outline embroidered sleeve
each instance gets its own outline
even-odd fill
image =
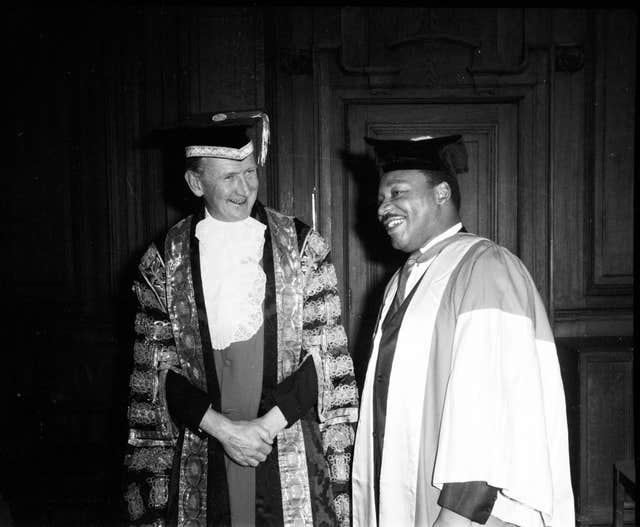
[[[145,253],[139,266],[140,278],[134,282],[133,289],[138,301],[139,309],[135,319],[134,326],[136,336],[133,348],[133,365],[130,378],[129,405],[128,409],[129,437],[125,460],[127,484],[124,495],[131,525],[164,525],[169,491],[169,479],[177,433],[167,411],[165,382],[168,371],[179,367],[171,326],[167,312],[164,291],[164,262],[153,244]]]
[[[341,319],[341,304],[337,289],[337,279],[334,267],[331,261],[328,245],[316,231],[311,230],[303,247],[301,262],[302,269],[305,279],[303,313],[303,356],[308,355],[314,359],[318,381],[318,413],[320,421],[324,426],[345,422],[357,422],[358,395],[351,356],[348,351],[347,338]]]
[[[324,451],[329,466],[334,496],[334,508],[342,526],[349,525],[351,520],[350,477],[355,427],[358,416],[358,394],[352,360],[348,350],[346,334],[341,319],[341,305],[338,293],[336,272],[330,258],[329,246],[317,232],[311,230],[303,247],[301,264],[305,280],[303,312],[303,355],[311,357],[315,364],[318,383],[318,401],[317,406]]]

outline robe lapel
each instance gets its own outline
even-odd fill
[[[277,338],[277,319],[275,277],[273,257],[273,248],[271,232],[265,209],[257,200],[251,213],[253,218],[266,225],[262,262],[262,266],[266,276],[265,297],[263,306],[264,320],[264,347],[262,393],[259,409],[259,415],[266,413],[270,408],[270,395],[277,385],[277,365],[278,361]],[[265,525],[283,525],[281,486],[274,482],[280,482],[277,441],[274,441],[272,450],[267,459],[256,468],[256,518],[261,518]]]
[[[190,228],[190,254],[192,266],[192,276],[202,347],[202,352],[206,375],[208,393],[211,400],[212,408],[216,411],[221,412],[221,395],[210,336],[203,291],[201,276],[201,266],[199,248],[199,242],[195,234],[196,225],[204,216],[204,206],[198,215],[193,217]],[[224,450],[219,442],[214,440],[207,440],[208,460],[207,505],[207,525],[225,525],[230,524],[230,508],[225,467]]]
[[[390,374],[398,336],[404,315],[424,275],[423,275],[396,311],[390,315],[386,316],[382,326],[383,330],[379,346],[373,390],[373,408],[374,430],[373,436],[374,458],[374,487],[376,510],[379,511],[379,491],[380,475],[386,416],[386,406]]]
[[[389,388],[389,383],[395,350],[403,318],[416,292],[428,271],[428,267],[413,287],[411,291],[394,311],[395,300],[389,310],[381,326],[382,332],[379,345],[373,388],[373,421],[374,479],[374,496],[376,508],[376,514],[379,514],[379,490],[386,420],[387,397]],[[437,243],[418,258],[417,262],[435,260],[444,249],[459,238],[456,234]]]

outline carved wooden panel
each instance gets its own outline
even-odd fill
[[[632,338],[562,338],[556,340],[565,392],[569,432],[569,443],[572,479],[576,508],[577,525],[611,525],[612,520],[613,476],[613,464],[618,461],[634,458],[633,431],[634,427],[633,372],[634,351]]]
[[[597,523],[608,523],[612,516],[612,467],[615,462],[633,457],[633,354],[632,350],[618,351],[610,349],[597,349],[581,352],[579,359],[580,383],[580,461],[580,523],[586,524]]]
[[[585,160],[584,151],[585,139],[585,69],[573,73],[552,71],[552,96],[554,109],[551,121],[553,138],[550,146],[554,184],[554,205],[551,210],[553,227],[553,308],[557,324],[567,325],[567,308],[583,306],[584,286],[584,266],[585,250],[584,246],[585,208],[584,192],[585,186]],[[555,39],[561,42],[583,42],[587,37],[586,16],[578,17],[573,9],[557,13],[554,25]]]
[[[523,27],[524,9],[480,9],[468,8],[363,6],[359,7],[342,7],[341,12],[341,63],[347,72],[369,74],[372,85],[377,84],[376,76],[381,73],[392,73],[397,76],[396,82],[403,85],[432,86],[451,86],[468,84],[471,80],[468,68],[512,68],[521,63],[524,40]]]
[[[555,333],[560,336],[583,335],[632,335],[633,236],[634,150],[635,118],[636,14],[628,10],[587,11],[568,9],[554,11],[554,40],[564,45],[556,47],[556,66],[560,48],[574,48],[584,41],[584,67],[575,71],[560,71],[556,68],[552,73],[553,109],[552,116],[553,138],[551,143],[553,188],[553,312]]]
[[[189,38],[184,73],[188,78],[189,114],[195,114],[224,110],[261,108],[264,104],[264,50],[261,12],[257,9],[224,7],[208,8],[204,7],[186,12],[185,26],[180,34]]]
[[[593,84],[591,96],[587,100],[587,107],[592,109],[592,139],[593,157],[589,168],[590,180],[587,189],[588,213],[593,220],[586,230],[589,258],[587,262],[587,295],[611,295],[630,294],[633,281],[632,251],[633,243],[633,223],[628,220],[633,216],[634,160],[635,111],[636,91],[635,36],[636,24],[635,17],[625,10],[607,10],[598,12],[594,17],[593,77],[589,79]]]

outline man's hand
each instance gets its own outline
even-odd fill
[[[271,441],[273,440],[278,433],[286,427],[287,421],[282,412],[278,406],[275,406],[261,417],[256,419],[255,422],[262,426],[269,434]]]
[[[264,461],[272,449],[272,440],[268,431],[254,421],[228,421],[228,426],[224,427],[223,431],[218,438],[223,446],[226,453],[233,461],[243,466],[250,466],[255,467],[260,463]]]
[[[468,527],[472,526],[472,521],[446,508],[442,508],[435,523],[434,522],[434,527]]]
[[[268,431],[255,421],[232,421],[210,408],[205,412],[199,427],[208,434],[220,441],[227,455],[235,462],[242,466],[249,466],[256,467],[259,463],[264,461],[272,449],[272,439]]]

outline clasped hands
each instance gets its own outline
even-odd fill
[[[274,438],[288,423],[279,408],[276,406],[263,416],[250,421],[233,421],[210,408],[205,413],[199,426],[202,430],[219,441],[227,454],[232,460],[242,466],[256,467],[259,463],[263,462],[271,451]]]

